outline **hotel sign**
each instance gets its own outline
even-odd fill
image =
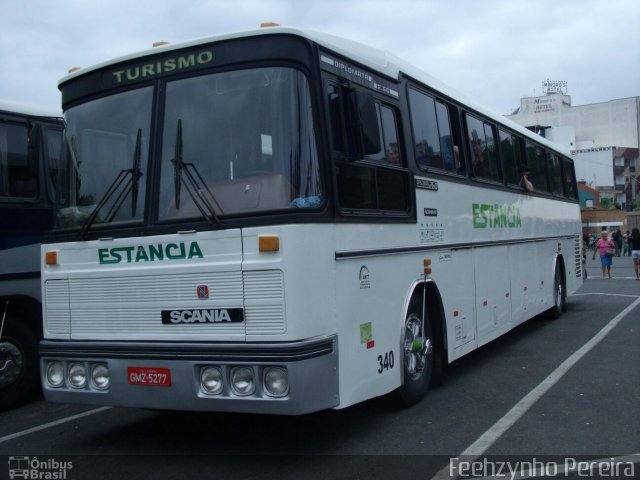
[[[543,93],[548,94],[558,93],[567,94],[568,92],[568,85],[567,81],[551,80],[548,79],[542,82],[542,89]]]

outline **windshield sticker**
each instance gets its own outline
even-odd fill
[[[501,205],[497,204],[480,204],[472,203],[473,223],[473,228],[479,229],[490,228],[522,228],[522,221],[520,211],[518,207],[505,204]]]
[[[148,262],[199,258],[203,258],[203,253],[198,243],[194,241],[187,246],[184,242],[152,245],[146,245],[123,247],[106,248],[98,249],[99,264],[110,264]]]
[[[375,342],[373,338],[372,331],[372,322],[368,322],[360,325],[360,342],[361,346],[366,347],[366,349],[370,349],[375,346]]]

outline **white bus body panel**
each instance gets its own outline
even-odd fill
[[[582,281],[576,257],[580,254],[578,205],[520,194],[499,192],[438,180],[438,191],[417,189],[418,220],[416,224],[296,224],[134,238],[45,245],[44,251],[58,250],[59,266],[42,266],[46,313],[45,330],[46,339],[127,341],[270,342],[300,341],[336,334],[339,351],[339,409],[391,391],[402,385],[402,351],[400,343],[407,306],[413,289],[425,280],[423,260],[432,259],[430,279],[440,291],[446,323],[446,357],[450,362],[553,306],[553,276],[558,255],[564,255],[567,292],[574,292]],[[161,324],[161,311],[197,308],[244,308],[244,323]],[[516,207],[520,219],[517,228],[474,228],[473,204],[508,205]],[[145,261],[152,245],[163,249],[184,244],[184,258]],[[278,235],[280,251],[271,253],[258,252],[259,235]],[[209,299],[198,298],[197,286],[208,285]],[[192,241],[199,245],[189,259]],[[127,256],[118,248],[134,247]],[[115,260],[117,251],[121,259],[118,263],[104,263]],[[433,216],[424,215],[426,207]]]

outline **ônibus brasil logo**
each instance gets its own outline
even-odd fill
[[[167,260],[174,260],[198,258],[203,258],[203,253],[198,243],[194,241],[189,243],[188,245],[183,242],[176,243],[143,245],[107,248],[98,249],[99,264],[115,264],[123,262],[130,263],[162,261]]]

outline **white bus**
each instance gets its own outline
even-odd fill
[[[47,400],[147,408],[297,414],[347,406],[394,391],[407,406],[420,401],[439,369],[538,314],[560,315],[567,296],[581,285],[581,225],[573,163],[568,153],[532,133],[469,102],[429,76],[385,52],[321,33],[277,27],[220,36],[147,51],[81,70],[61,80],[67,151],[53,233],[43,248],[44,340],[41,344],[42,382]],[[521,184],[520,168],[527,166],[535,191],[527,192]]]
[[[35,392],[40,384],[38,353],[38,343],[41,339],[42,319],[40,272],[40,243],[44,234],[51,228],[53,223],[54,177],[62,143],[62,112],[54,109],[33,106],[0,100],[0,410],[19,404]]]

